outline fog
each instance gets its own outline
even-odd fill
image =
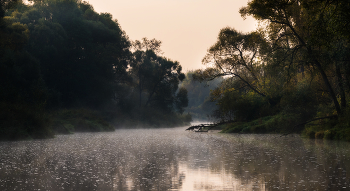
[[[231,190],[335,190],[349,188],[350,179],[346,174],[350,167],[350,160],[349,143],[343,143],[327,141],[304,140],[297,136],[281,137],[277,135],[227,135],[214,132],[203,133],[186,132],[184,127],[168,129],[146,129],[118,130],[112,133],[77,133],[73,135],[58,135],[55,139],[0,143],[0,186],[1,190],[127,190]]]

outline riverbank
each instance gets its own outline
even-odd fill
[[[312,120],[304,122],[301,122],[296,115],[279,114],[272,116],[268,116],[256,119],[251,121],[245,122],[234,122],[221,125],[217,127],[222,129],[221,133],[247,133],[258,134],[265,133],[288,134],[295,133],[299,134],[304,137],[312,139],[320,139],[335,140],[350,141],[350,119],[347,117],[349,113],[348,111],[343,114],[339,116],[330,116],[326,117],[314,118],[317,120]]]
[[[71,134],[75,132],[90,132],[113,131],[115,128],[106,119],[101,112],[83,108],[75,109],[63,109],[55,111],[48,111],[40,107],[35,107],[31,105],[21,104],[0,103],[0,140],[11,141],[17,140],[40,139],[52,138],[57,134]]]
[[[298,116],[290,114],[283,114],[281,113],[277,115],[263,117],[255,120],[244,122],[234,122],[222,125],[221,127],[223,133],[259,133],[257,134],[264,133],[277,133],[281,134],[294,133],[301,133],[302,129],[298,125],[297,121],[299,121]]]
[[[0,103],[0,141],[8,141],[52,138],[59,134],[72,134],[76,132],[108,132],[115,131],[116,128],[149,128],[174,127],[190,125],[191,116],[187,114],[180,115],[175,113],[169,114],[157,112],[144,112],[143,117],[137,117],[123,113],[94,110],[86,108],[79,108],[52,110],[48,111],[41,107],[35,107],[32,105],[20,104]]]

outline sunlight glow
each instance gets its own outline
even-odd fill
[[[243,32],[249,32],[255,30],[257,26],[257,22],[252,18],[248,17],[244,20],[239,13],[239,9],[247,4],[248,0],[190,0],[150,0],[146,1],[138,0],[119,1],[111,0],[87,0],[97,12],[108,12],[112,14],[114,19],[117,19],[122,28],[131,40],[139,40],[144,37],[150,39],[155,38],[162,41],[162,49],[164,56],[180,62],[183,67],[184,71],[197,69],[206,67],[200,62],[205,55],[208,48],[215,43],[220,29],[229,26]]]

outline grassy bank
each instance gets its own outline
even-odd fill
[[[222,125],[218,128],[222,128],[222,133],[278,133],[280,134],[297,133],[304,137],[315,139],[340,140],[346,141],[350,141],[350,120],[348,117],[350,113],[348,108],[345,113],[337,117],[326,118],[309,122],[310,123],[302,124],[306,121],[300,121],[300,116],[296,115],[286,114],[281,113],[273,116],[268,116],[260,118],[255,120],[244,122],[235,122],[227,124]],[[318,118],[319,116],[314,117]]]
[[[109,131],[113,131],[114,127],[106,120],[103,117],[102,113],[88,109],[65,109],[52,112],[48,112],[40,107],[35,107],[30,105],[20,104],[0,103],[0,140],[10,141],[17,140],[40,139],[53,138],[55,134],[68,134],[76,132],[90,132]]]
[[[344,113],[343,113],[337,117],[333,118],[328,118],[311,122],[306,125],[304,130],[303,132],[303,136],[310,138],[320,139],[337,140],[350,141],[350,119],[349,117],[350,113],[350,109],[347,108]]]
[[[190,125],[191,120],[191,115],[187,114],[182,115],[174,113],[162,113],[156,110],[143,112],[141,116],[137,116],[126,113],[119,113],[93,110],[85,108],[65,109],[61,109],[49,112],[44,109],[27,105],[19,104],[0,103],[0,140],[9,141],[17,140],[38,139],[53,138],[55,134],[71,134],[75,132],[92,132],[113,131],[117,128],[145,128],[172,127]]]
[[[246,122],[235,122],[223,125],[222,126],[222,132],[225,133],[288,133],[292,129],[297,132],[301,130],[300,129],[294,128],[296,124],[295,121],[297,121],[298,116],[294,115],[282,114],[283,113],[273,116],[268,116],[264,117],[254,120]]]
[[[80,108],[78,109],[65,109],[56,111],[52,113],[52,128],[56,134],[69,134],[75,132],[91,132],[110,131],[114,131],[115,128],[109,123],[101,112],[88,109]]]

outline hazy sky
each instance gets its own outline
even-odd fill
[[[131,40],[139,40],[144,37],[150,39],[155,38],[162,41],[161,49],[165,53],[162,55],[173,60],[179,61],[185,71],[194,69],[205,68],[200,62],[206,53],[208,48],[215,43],[220,29],[228,26],[232,27],[241,32],[249,32],[255,30],[257,25],[255,20],[249,17],[244,21],[238,12],[241,7],[246,6],[248,0],[85,0],[93,6],[96,12],[107,12],[112,14],[114,19],[116,19]]]

